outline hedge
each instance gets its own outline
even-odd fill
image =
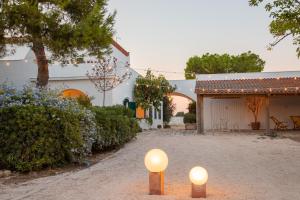
[[[183,119],[185,124],[188,123],[196,123],[196,114],[192,113],[187,113],[184,115],[184,119]]]
[[[38,170],[45,167],[60,166],[66,163],[80,159],[84,151],[84,141],[80,129],[80,117],[72,112],[68,112],[52,107],[45,107],[39,106],[27,105],[25,106],[14,106],[0,109],[0,168],[10,169],[20,171],[25,171]]]
[[[115,148],[129,141],[136,136],[140,129],[136,119],[132,118],[133,114],[130,110],[122,106],[104,107],[106,108],[94,107],[86,108],[78,104],[77,100],[64,99],[57,96],[59,92],[44,90],[39,90],[26,87],[21,91],[4,85],[0,87],[0,169],[8,169],[23,172],[35,170],[40,170],[47,167],[52,167],[61,166],[67,163],[76,162],[80,162],[93,152],[99,152]]]
[[[111,107],[94,107],[92,111],[96,114],[95,116],[98,129],[96,140],[93,146],[93,152],[97,152],[112,149],[124,144],[129,141],[133,138],[136,137],[137,133],[141,131],[139,126],[137,120],[132,117],[133,115],[132,111],[122,106],[113,106]]]

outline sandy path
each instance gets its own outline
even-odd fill
[[[295,200],[300,199],[300,143],[287,139],[258,139],[258,135],[210,135],[200,136],[189,134],[175,134],[168,131],[153,131],[143,133],[135,140],[116,153],[90,168],[77,172],[71,172],[55,176],[37,179],[18,185],[4,186],[0,184],[0,200],[13,199],[56,200],[103,200],[159,200],[190,199],[190,184],[188,178],[188,171],[194,166],[199,164],[207,168],[209,174],[208,189],[208,199],[252,200]],[[163,148],[169,156],[169,166],[166,172],[166,196],[147,196],[148,176],[143,163],[144,154],[151,148]]]

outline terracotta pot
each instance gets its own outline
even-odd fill
[[[260,122],[252,122],[251,124],[252,130],[259,130],[260,128]]]
[[[197,124],[195,123],[186,123],[185,125],[185,129],[188,130],[196,130],[197,128]]]

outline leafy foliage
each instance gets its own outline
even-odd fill
[[[184,116],[184,112],[177,112],[175,116],[178,117],[183,117]]]
[[[111,107],[94,107],[93,110],[96,114],[96,121],[98,129],[96,140],[93,146],[93,151],[96,152],[112,149],[124,144],[134,138],[139,131],[140,133],[140,128],[137,121],[133,116],[133,114],[131,110],[122,106],[113,106]]]
[[[36,56],[38,67],[38,85],[43,86],[47,85],[49,76],[48,73],[48,59],[45,53],[45,47],[52,53],[51,59],[64,63],[69,59],[74,60],[87,54],[93,56],[100,58],[105,54],[110,52],[110,45],[112,41],[114,18],[116,13],[108,14],[106,8],[107,0],[83,0],[79,1],[69,0],[46,0],[42,1],[22,0],[15,0],[13,1],[2,1],[0,16],[0,56],[7,53],[6,44],[28,45],[32,49]],[[83,55],[78,53],[83,51]]]
[[[194,101],[190,103],[189,103],[188,107],[189,113],[192,113],[196,114],[196,102]]]
[[[0,167],[8,167],[13,170],[26,171],[42,169],[44,167],[55,166],[70,162],[80,162],[86,155],[91,154],[92,146],[96,133],[97,133],[94,114],[81,106],[75,100],[58,98],[59,92],[57,91],[40,90],[28,87],[26,87],[22,90],[18,90],[12,87],[5,85],[0,85],[0,138],[1,142],[0,149],[1,162]]]
[[[220,55],[218,54],[210,54],[208,53],[201,56],[201,57],[198,56],[190,57],[186,65],[185,71],[185,75],[186,79],[195,79],[195,74],[205,74],[224,73],[228,73],[251,72],[261,72],[264,68],[265,62],[257,55],[249,51],[236,56],[227,54]]]
[[[145,77],[139,76],[136,80],[136,84],[134,89],[134,93],[135,101],[138,106],[140,106],[145,109],[149,109],[152,104],[156,109],[158,109],[158,111],[164,96],[168,94],[174,92],[175,88],[171,86],[169,82],[167,81],[163,75],[159,75],[157,78],[150,70],[148,70]]]
[[[0,168],[6,168],[21,171],[39,170],[45,167],[59,166],[67,162],[74,162],[82,157],[84,149],[84,142],[80,130],[80,117],[73,113],[64,111],[51,107],[45,107],[39,106],[28,105],[24,106],[14,106],[0,109],[0,147]]]
[[[133,112],[122,106],[116,106],[103,108],[95,107],[89,107],[92,111],[78,104],[76,99],[68,99],[58,97],[61,92],[48,90],[42,90],[26,87],[21,91],[6,85],[0,85],[0,168],[6,168],[23,172],[34,170],[39,170],[48,167],[59,166],[71,162],[80,162],[94,151],[101,151],[115,148],[131,140],[140,130],[137,120],[133,118]]]
[[[196,114],[192,113],[187,113],[184,115],[184,119],[183,119],[185,124],[188,123],[196,123]]]
[[[167,96],[164,96],[163,99],[163,120],[165,123],[169,123],[171,118],[173,115],[175,108],[175,104],[173,103],[173,99]]]
[[[298,57],[300,57],[300,0],[274,0],[270,1],[258,0],[249,0],[249,4],[252,6],[257,6],[263,2],[266,2],[265,7],[266,11],[270,13],[270,16],[273,20],[270,25],[270,31],[276,39],[273,43],[270,44],[270,48],[275,46],[284,39],[289,36],[292,36],[294,40],[294,44],[298,47],[297,48]]]

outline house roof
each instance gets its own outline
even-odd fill
[[[30,51],[31,50],[29,47],[25,46],[15,46],[17,45],[9,46],[8,44],[7,49],[9,53],[12,50],[14,50],[14,52],[7,55],[3,57],[0,57],[0,61],[12,61],[25,60],[27,55]],[[127,57],[131,54],[130,53],[124,49],[121,45],[114,40],[113,39],[112,45],[119,51],[124,55]]]
[[[205,79],[203,75],[197,79],[195,91],[197,94],[210,95],[232,95],[261,94],[265,95],[267,94],[271,95],[282,94],[300,94],[300,72],[270,72],[266,73],[251,73],[219,75],[206,75]]]
[[[131,54],[130,53],[124,49],[121,45],[114,40],[113,39],[112,45],[127,57]]]

